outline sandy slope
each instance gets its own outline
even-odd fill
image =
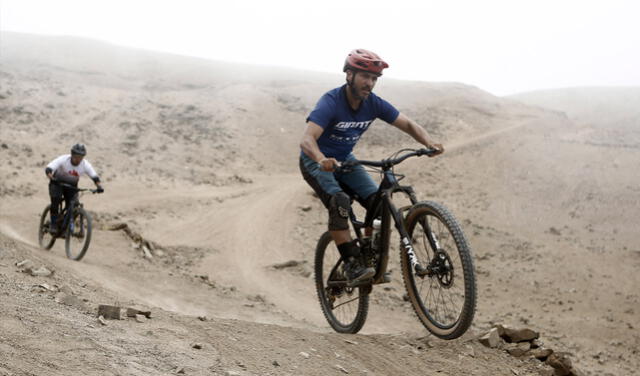
[[[405,301],[395,248],[391,260],[394,282],[373,292],[371,312],[361,336],[344,337],[332,334],[319,309],[311,276],[314,243],[326,227],[326,213],[297,172],[297,143],[305,115],[321,92],[340,83],[341,77],[228,65],[124,49],[85,41],[43,39],[3,32],[3,64],[0,73],[0,212],[2,294],[7,302],[1,309],[4,333],[1,342],[0,373],[69,374],[77,371],[167,375],[183,367],[188,374],[223,374],[230,369],[247,374],[341,374],[336,363],[358,374],[366,369],[373,374],[514,374],[538,374],[538,364],[517,360],[500,351],[485,349],[470,337],[450,343],[424,338],[427,334]],[[639,338],[637,332],[640,251],[636,244],[639,177],[628,172],[636,168],[640,138],[632,128],[601,127],[569,120],[561,113],[528,107],[511,99],[501,99],[462,84],[433,84],[381,81],[379,92],[423,124],[447,145],[447,153],[440,158],[407,160],[399,169],[422,197],[439,201],[451,208],[464,227],[475,254],[479,288],[479,304],[473,331],[487,330],[496,321],[540,330],[547,345],[570,352],[580,368],[592,374],[633,374],[638,367]],[[96,219],[97,229],[89,253],[80,264],[66,259],[60,243],[50,252],[36,250],[36,221],[47,200],[42,167],[78,139],[90,145],[89,158],[104,176],[107,194],[82,198]],[[391,128],[377,123],[366,135],[357,152],[362,158],[380,158],[414,143]],[[97,304],[114,302],[149,306],[157,316],[146,323],[112,322],[102,329],[91,313]],[[72,286],[77,296],[87,299],[87,310],[55,304],[54,293],[33,291],[32,285],[43,282]],[[124,222],[165,251],[148,261],[121,231],[106,231],[109,225]],[[53,279],[35,279],[14,271],[13,263],[27,257],[57,269]],[[271,265],[291,260],[301,262],[297,268],[275,270]],[[62,336],[65,349],[83,349],[87,354],[59,349],[52,341]],[[190,347],[194,341],[207,344],[201,352]],[[58,358],[62,351],[73,359],[65,363]],[[312,354],[308,360],[299,355],[300,350]],[[204,315],[212,320],[201,322],[195,317]]]

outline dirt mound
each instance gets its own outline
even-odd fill
[[[98,305],[106,303],[120,305],[140,305],[135,301],[123,301],[99,284],[76,277],[73,272],[53,266],[41,252],[17,243],[0,234],[0,292],[4,297],[0,312],[3,317],[0,368],[2,374],[18,374],[27,373],[61,375],[113,372],[139,375],[160,374],[225,375],[292,374],[319,375],[352,373],[424,375],[424,362],[428,361],[433,372],[447,374],[506,374],[512,372],[522,375],[533,375],[552,368],[534,360],[524,362],[508,356],[504,352],[485,348],[471,335],[452,342],[434,341],[420,336],[378,335],[369,336],[355,335],[348,336],[204,316],[189,316],[177,314],[154,307],[148,315],[122,316],[120,320],[97,318]],[[23,273],[16,274],[15,259],[29,257],[56,270],[55,275],[34,277]]]

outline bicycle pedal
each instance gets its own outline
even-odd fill
[[[374,284],[379,284],[390,283],[392,279],[391,277],[391,273],[389,272],[385,272],[382,277],[375,281]]]
[[[346,283],[346,287],[352,288],[359,287],[367,285],[371,285],[373,283],[373,279],[369,278],[369,279],[362,280],[348,281]]]

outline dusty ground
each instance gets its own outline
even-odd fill
[[[392,250],[393,283],[374,290],[369,318],[360,335],[346,336],[333,333],[320,312],[312,280],[313,248],[326,223],[326,213],[297,172],[297,144],[306,114],[323,91],[340,84],[342,77],[242,67],[123,49],[90,41],[42,38],[3,33],[0,73],[0,290],[0,374],[273,374],[310,375],[349,374],[535,375],[550,368],[537,361],[517,359],[498,349],[487,349],[474,339],[498,322],[540,330],[543,342],[554,349],[569,352],[578,369],[593,375],[636,375],[640,345],[637,320],[640,310],[639,282],[640,248],[636,245],[639,177],[634,173],[640,156],[640,121],[633,112],[621,123],[584,122],[573,101],[567,113],[526,106],[527,97],[499,98],[466,85],[380,81],[378,92],[445,142],[447,152],[441,158],[409,160],[399,167],[422,197],[445,203],[461,222],[475,255],[479,294],[475,323],[466,337],[446,343],[428,335],[403,298],[404,290],[398,269],[397,250]],[[103,176],[107,192],[102,196],[83,195],[83,202],[95,217],[96,229],[89,253],[80,263],[67,260],[60,240],[50,252],[37,249],[37,220],[48,199],[43,166],[78,140],[89,144],[89,159]],[[414,142],[379,122],[366,135],[357,152],[361,158],[381,158]],[[99,323],[96,319],[97,304],[147,307],[153,317],[141,324],[132,319]],[[162,249],[148,260],[122,231],[108,231],[108,227],[123,222]],[[15,263],[26,259],[56,271],[52,277],[34,277],[20,272]],[[273,264],[296,260],[299,267],[275,270]]]

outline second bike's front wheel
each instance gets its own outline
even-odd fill
[[[436,336],[443,339],[454,339],[464,334],[471,324],[475,312],[476,300],[476,288],[474,267],[470,249],[460,226],[450,212],[440,204],[433,202],[420,202],[412,207],[407,215],[405,223],[417,261],[425,269],[419,272],[414,271],[405,248],[401,246],[401,262],[404,281],[412,306],[423,325]]]
[[[39,221],[38,239],[40,247],[47,250],[51,249],[54,244],[56,239],[55,234],[50,233],[50,209],[51,205],[48,205],[44,210],[41,216],[40,223]]]
[[[72,260],[79,261],[83,258],[87,251],[91,240],[92,226],[92,221],[90,216],[82,207],[77,207],[74,211],[72,220],[70,222],[65,232],[65,246],[67,257]]]
[[[322,311],[332,328],[339,333],[357,333],[365,323],[368,311],[370,286],[352,287],[347,287],[339,252],[329,232],[325,232],[317,243],[314,268],[316,288]]]

